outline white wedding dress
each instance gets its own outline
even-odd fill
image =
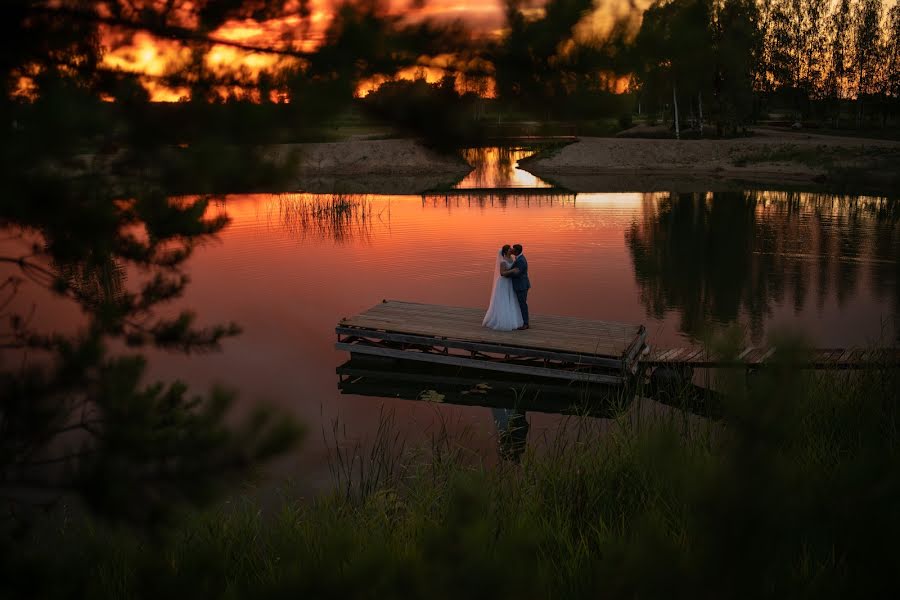
[[[512,264],[504,259],[501,251],[497,256],[494,273],[494,284],[488,310],[483,320],[483,326],[500,331],[509,331],[517,329],[523,325],[523,320],[517,298],[513,288],[511,278],[500,276],[501,266],[508,269]]]

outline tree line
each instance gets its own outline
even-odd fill
[[[710,116],[720,129],[737,127],[760,118],[764,112],[777,107],[787,111],[792,119],[818,118],[835,127],[886,121],[897,113],[900,96],[900,3],[875,0],[675,0],[654,3],[645,13],[633,46],[634,87],[646,108],[671,107],[677,125],[691,114],[700,122]]]
[[[267,19],[289,17],[284,8],[272,5],[260,13],[252,3],[203,2],[202,27],[185,27],[162,6],[159,13],[126,11],[127,3],[109,0],[102,15],[91,2],[71,0],[53,8],[28,0],[17,0],[4,7],[4,111],[25,77],[33,98],[59,99],[74,110],[99,98],[115,98],[122,109],[145,111],[150,99],[139,82],[147,77],[109,69],[103,62],[100,26],[144,32],[185,45],[193,58],[187,67],[169,70],[157,83],[190,90],[189,101],[180,109],[182,138],[195,129],[249,128],[251,138],[289,122],[297,131],[328,118],[352,103],[360,82],[375,77],[392,77],[406,67],[428,65],[439,55],[446,75],[455,81],[456,98],[446,79],[418,95],[426,100],[422,110],[435,110],[457,122],[483,119],[482,104],[471,97],[492,95],[500,111],[523,110],[543,120],[621,117],[625,123],[634,112],[673,122],[679,135],[682,127],[712,125],[717,134],[732,133],[779,110],[790,120],[814,119],[833,127],[884,125],[896,118],[900,93],[900,3],[896,0],[658,0],[641,13],[636,9],[613,24],[606,33],[586,39],[583,25],[596,9],[592,0],[549,0],[536,18],[520,0],[505,0],[506,32],[500,39],[473,38],[465,23],[409,25],[378,2],[347,2],[338,7],[320,45],[315,51],[295,51],[290,43],[258,48],[238,43],[242,51],[275,53],[283,59],[273,72],[223,74],[206,68],[203,57],[210,47],[224,42],[211,33],[226,20],[242,14]],[[268,104],[268,112],[247,108],[236,119],[211,106],[223,103],[223,89],[244,91],[226,104]],[[132,123],[151,123],[146,134],[152,138],[170,130],[171,113],[127,119]],[[83,127],[54,107],[38,118],[60,130]],[[30,116],[19,107],[13,110],[19,122]],[[302,40],[305,16],[293,35]],[[290,101],[275,111],[273,97]],[[371,102],[380,117],[392,112]]]
[[[642,12],[635,11],[614,22],[603,35],[584,38],[583,25],[596,8],[591,0],[549,0],[540,18],[526,17],[520,0],[506,0],[506,34],[498,41],[455,46],[461,57],[452,66],[457,72],[447,74],[460,82],[491,80],[497,112],[523,110],[542,120],[620,117],[625,124],[633,112],[674,123],[676,136],[684,126],[692,127],[694,135],[737,133],[746,126],[780,112],[788,122],[814,120],[830,127],[884,126],[895,119],[900,108],[900,3],[895,0],[657,0]],[[441,107],[441,114],[453,114],[451,104],[430,102]],[[432,86],[447,91],[447,80]],[[704,123],[711,124],[714,130],[704,132]]]

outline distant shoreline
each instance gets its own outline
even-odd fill
[[[765,131],[754,137],[720,140],[686,140],[631,138],[583,138],[567,146],[549,149],[520,161],[520,166],[535,175],[576,192],[657,191],[692,191],[766,186],[844,189],[872,193],[895,193],[900,191],[900,141]]]
[[[295,192],[350,194],[419,194],[426,190],[447,187],[464,178],[472,169],[460,155],[439,153],[430,149],[417,139],[396,139],[250,145],[227,145],[201,148],[196,154],[191,146],[161,146],[149,168],[134,169],[128,165],[130,148],[120,148],[108,153],[84,153],[61,160],[51,160],[35,167],[60,176],[76,178],[95,173],[107,177],[110,185],[122,185],[129,179],[166,172],[176,180],[170,191],[179,194],[209,193],[210,189],[193,189],[193,171],[198,163],[215,162],[217,154],[228,156],[232,162],[239,161],[235,156],[246,156],[247,168],[244,173],[236,173],[232,183],[236,188],[215,189],[219,193],[242,192]]]
[[[900,141],[763,131],[753,137],[718,140],[692,140],[582,137],[567,145],[550,147],[518,162],[520,167],[548,182],[576,193],[599,192],[712,191],[749,189],[797,189],[880,195],[900,194]],[[414,138],[223,147],[216,151],[249,153],[263,167],[270,166],[279,178],[268,185],[265,172],[239,191],[298,191],[314,193],[417,195],[429,190],[448,188],[473,170],[458,154],[436,152]],[[113,164],[122,155],[82,154],[64,162],[45,165],[60,174],[76,177],[91,172],[128,177],[128,172],[117,172]],[[170,148],[159,154],[166,165],[180,171],[182,193],[198,193],[190,188],[192,163],[190,149]]]

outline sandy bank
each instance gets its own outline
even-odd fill
[[[452,185],[471,171],[471,167],[459,156],[445,155],[430,150],[417,141],[408,139],[364,140],[328,143],[297,144],[268,148],[269,156],[278,162],[290,160],[295,162],[296,182],[299,190],[315,193],[417,194],[430,189]]]
[[[887,193],[900,190],[900,142],[816,135],[763,132],[755,137],[727,140],[690,140],[607,138],[584,138],[568,146],[544,152],[519,162],[522,167],[534,174],[576,191],[653,191],[677,189],[729,187],[750,184],[768,186],[848,186]]]

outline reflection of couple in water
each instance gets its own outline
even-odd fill
[[[528,264],[520,244],[504,245],[499,251],[495,264],[492,293],[488,310],[483,320],[483,326],[500,331],[529,330],[529,316],[527,302],[527,296],[531,285],[528,274]],[[528,429],[528,425],[524,412],[516,409],[494,408],[492,412],[497,429],[501,458],[517,462],[525,451]]]
[[[518,329],[528,329],[528,291],[531,287],[531,282],[528,278],[528,262],[522,252],[521,243],[511,246],[507,244],[501,248],[494,266],[494,286],[491,292],[491,302],[481,324],[497,331],[512,331]],[[524,451],[528,433],[528,423],[525,419],[525,411],[505,408],[496,408],[492,410],[500,444],[500,456],[505,460],[518,461]]]
[[[492,412],[497,431],[501,459],[518,463],[526,448],[529,426],[525,417],[527,413],[517,409],[493,408]]]
[[[529,328],[529,316],[527,302],[527,296],[531,285],[528,274],[528,264],[520,244],[512,245],[504,245],[500,250],[495,262],[494,281],[489,307],[483,321],[483,326],[500,331],[524,330]]]

